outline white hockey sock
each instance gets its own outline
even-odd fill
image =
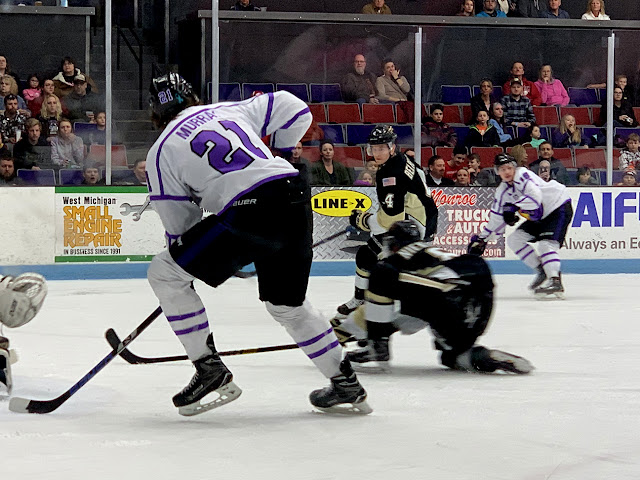
[[[547,278],[557,277],[559,275],[561,264],[560,258],[558,253],[559,243],[555,241],[547,240],[543,240],[539,242],[540,259]]]
[[[210,349],[206,345],[206,339],[209,334],[209,324],[205,309],[200,298],[192,286],[194,278],[177,265],[166,250],[154,257],[148,271],[149,282],[156,295],[172,329],[183,345],[190,360],[194,361],[211,353]]]
[[[518,229],[507,238],[507,243],[510,249],[528,266],[533,270],[537,269],[541,262],[534,248],[527,242],[533,239],[533,237],[522,230]]]
[[[313,307],[306,298],[302,305],[297,307],[274,305],[269,302],[265,302],[267,310],[286,330],[303,351],[322,373],[325,377],[330,378],[340,374],[339,366],[342,359],[342,350],[335,334],[329,323],[318,310]]]

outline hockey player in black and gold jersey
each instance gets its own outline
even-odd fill
[[[347,357],[353,363],[384,362],[390,360],[389,337],[396,331],[411,334],[429,326],[434,336],[436,349],[441,351],[441,363],[449,368],[474,372],[493,372],[497,370],[519,374],[526,374],[533,370],[533,366],[524,358],[498,350],[489,349],[475,343],[487,327],[493,308],[493,290],[494,286],[489,268],[481,257],[470,255],[455,256],[421,242],[418,227],[410,221],[401,221],[394,224],[383,238],[385,258],[377,263],[370,272],[369,287],[365,294],[366,303],[350,316],[362,328],[355,334],[366,341],[366,347],[348,353]],[[400,304],[400,311],[396,313],[394,305],[397,300]]]
[[[423,238],[431,238],[436,231],[437,225],[437,208],[426,185],[424,174],[418,165],[397,149],[395,142],[397,136],[390,125],[381,125],[374,128],[368,140],[367,154],[373,157],[379,168],[376,177],[376,192],[380,206],[377,212],[354,210],[350,219],[352,226],[372,234],[367,244],[361,247],[356,254],[356,273],[354,298],[339,306],[333,323],[337,325],[353,311],[364,302],[364,292],[367,288],[370,269],[375,265],[382,250],[381,237],[396,221],[411,219],[417,224]]]

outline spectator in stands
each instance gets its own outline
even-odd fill
[[[623,100],[629,103],[633,106],[636,106],[636,96],[632,86],[628,82],[628,77],[624,74],[619,74],[615,76],[614,85],[622,88],[623,92]],[[603,89],[606,88],[606,82],[602,83],[594,84],[587,85],[587,88]],[[604,98],[602,102],[603,107],[607,106],[606,105],[606,98]]]
[[[610,20],[609,16],[605,14],[605,7],[604,0],[588,0],[587,5],[586,12],[580,17],[584,20]]]
[[[28,81],[28,87],[22,91],[22,95],[27,104],[28,109],[35,114],[37,110],[31,110],[31,104],[40,97],[42,93],[42,89],[40,84],[40,80],[37,74],[34,73],[29,76]]]
[[[621,183],[616,184],[616,186],[625,186],[629,187],[634,186],[638,186],[636,170],[632,169],[627,169],[623,175]]]
[[[392,14],[391,10],[388,5],[385,4],[385,0],[373,0],[362,8],[361,13],[366,14],[385,14],[389,15]]]
[[[0,187],[11,186],[19,186],[24,185],[24,181],[21,178],[17,177],[17,170],[14,164],[14,159],[10,157],[0,158]]]
[[[541,101],[543,105],[556,105],[565,106],[569,104],[570,99],[565,87],[560,80],[554,78],[552,69],[549,64],[544,64],[539,71],[539,78],[534,84],[540,93],[541,97]]]
[[[64,118],[59,121],[58,127],[59,127],[58,135],[51,140],[51,155],[52,163],[59,166],[67,168],[81,168],[84,157],[84,145],[81,138],[73,134],[70,120]]]
[[[349,169],[339,162],[334,160],[334,147],[333,142],[325,139],[321,143],[319,147],[321,153],[321,157],[319,161],[313,163],[311,171],[311,185],[341,185],[348,186],[353,184],[354,180]]]
[[[462,0],[459,11],[456,15],[457,16],[462,16],[471,17],[475,16],[475,5],[474,0]]]
[[[10,69],[6,56],[0,54],[0,77],[4,76],[5,75],[9,75],[13,77],[17,85],[20,81],[18,75]],[[17,91],[13,93],[15,94],[19,93]]]
[[[541,128],[537,124],[533,124],[528,128],[527,138],[523,145],[529,145],[532,147],[537,149],[544,141],[547,141],[547,139],[543,138]]]
[[[46,97],[49,95],[54,95],[55,87],[52,79],[45,79],[42,84],[41,94],[32,100],[27,102],[28,107],[34,117],[40,114],[42,106]]]
[[[483,0],[483,10],[476,15],[476,17],[487,17],[502,18],[506,18],[506,14],[504,12],[497,8],[497,0]]]
[[[614,100],[613,111],[613,123],[614,127],[634,127],[638,125],[638,123],[633,111],[633,106],[628,102],[623,99],[623,89],[615,85],[613,95]],[[603,102],[603,106],[600,110],[600,124],[602,125],[606,124],[607,114],[606,102]]]
[[[523,84],[521,78],[515,77],[510,81],[511,91],[510,95],[504,96],[501,101],[504,108],[505,124],[515,127],[523,127],[528,128],[536,121],[531,102],[527,97],[523,96]]]
[[[0,110],[5,110],[5,98],[9,95],[14,95],[18,103],[18,108],[23,115],[28,116],[31,114],[24,99],[18,95],[18,87],[16,82],[14,78],[10,75],[5,75],[0,78]]]
[[[383,68],[383,75],[376,79],[376,88],[378,92],[377,98],[382,103],[394,103],[408,100],[408,95],[410,91],[410,85],[406,78],[400,75],[400,70],[396,68],[395,63],[390,59],[385,59],[382,64]]]
[[[365,163],[365,171],[368,171],[372,176],[375,182],[376,175],[379,168],[378,164],[372,159],[367,159]]]
[[[363,54],[358,54],[354,56],[353,66],[353,70],[345,75],[341,82],[341,90],[344,100],[348,102],[356,102],[361,105],[366,103],[379,104],[377,97],[378,93],[375,86],[376,82],[376,78],[374,74],[366,71],[366,60]]]
[[[17,143],[26,132],[25,128],[26,116],[18,110],[18,96],[10,94],[5,97],[5,107],[4,114],[0,116],[0,133],[3,143],[12,144]]]
[[[251,0],[238,0],[231,8],[231,10],[240,11],[261,11],[260,7],[258,7],[254,6],[251,2]]]
[[[502,11],[505,15],[510,16],[514,14],[516,9],[516,1],[512,0],[497,0],[497,8]]]
[[[496,187],[501,183],[501,179],[495,171],[493,167],[488,168],[482,168],[477,172],[475,182],[474,182],[477,186],[488,187]]]
[[[551,180],[550,163],[548,160],[543,160],[539,163],[538,170],[538,175],[540,178],[546,182],[548,182]]]
[[[93,186],[100,185],[105,185],[105,180],[100,178],[100,171],[98,165],[92,162],[86,162],[83,167],[83,181],[80,183],[83,185]]]
[[[587,186],[599,185],[599,182],[592,176],[591,169],[587,166],[582,166],[577,169],[576,176],[578,185]]]
[[[439,187],[454,186],[454,182],[449,178],[444,177],[446,163],[442,157],[434,154],[428,161],[428,172],[426,172],[426,184],[431,187]]]
[[[63,112],[61,103],[58,97],[54,93],[46,96],[41,108],[40,115],[37,117],[41,124],[42,128],[42,134],[49,143],[58,135],[59,127],[59,121],[61,120]]]
[[[519,167],[529,168],[528,165],[529,164],[528,159],[528,154],[524,145],[515,145],[510,152],[511,156],[516,160],[518,168]]]
[[[505,122],[504,109],[503,105],[499,102],[495,102],[492,106],[490,116],[489,124],[495,127],[500,139],[500,145],[506,146],[511,144],[515,141],[510,134],[505,133],[504,128],[506,126]]]
[[[303,169],[309,180],[310,180],[311,170],[311,162],[306,158],[302,156],[303,150],[303,146],[301,142],[298,142],[294,148],[291,151],[290,155],[283,155],[291,164],[296,165],[304,165]]]
[[[625,150],[624,148],[620,154],[619,161],[619,170],[624,170],[630,168],[640,169],[640,135],[633,133],[628,136]]]
[[[576,125],[575,117],[568,114],[562,117],[559,126],[553,131],[552,138],[552,144],[554,148],[579,147],[583,147],[588,148],[587,139],[582,139],[581,130]]]
[[[455,147],[457,143],[457,135],[454,129],[447,124],[443,122],[444,113],[442,105],[438,104],[434,104],[430,106],[430,116],[423,121],[421,137],[421,144],[424,146],[430,146],[435,147],[440,146]]]
[[[61,99],[72,93],[74,89],[74,80],[78,75],[83,75],[88,84],[87,91],[97,94],[98,90],[94,81],[75,66],[77,62],[71,57],[67,56],[63,58],[61,65],[61,70],[53,79],[55,87],[55,94]]]
[[[453,148],[452,156],[449,160],[445,162],[445,168],[444,177],[455,181],[457,171],[462,168],[466,160],[468,152],[466,146],[458,145]]]
[[[374,179],[370,173],[364,170],[362,171],[361,171],[353,185],[356,186],[373,186],[374,184]]]
[[[318,145],[320,141],[324,139],[324,132],[316,120],[312,118],[312,122],[308,129],[303,136],[301,140],[302,144],[306,146],[314,146]]]
[[[41,136],[41,126],[39,121],[35,118],[30,118],[25,122],[26,135],[19,141],[15,144],[13,152],[17,169],[40,169],[39,164],[50,164],[50,146],[44,137]]]
[[[103,110],[103,107],[97,94],[88,91],[86,77],[82,74],[78,74],[73,81],[73,91],[61,100],[69,112],[69,117],[71,121],[89,122],[93,121],[95,117],[95,112]]]
[[[539,16],[543,18],[560,19],[569,19],[570,17],[567,11],[561,9],[561,0],[548,0],[548,10],[544,12]]]
[[[470,186],[470,177],[469,172],[467,168],[463,167],[456,172],[456,179],[454,183],[455,186],[464,187]]]
[[[547,11],[547,5],[546,0],[518,0],[517,5],[517,9],[519,16],[524,17],[533,18],[537,18],[542,17],[544,12]]]
[[[475,181],[482,168],[479,154],[475,153],[470,153],[467,157],[467,162],[468,166],[467,169],[469,173],[469,182],[470,186],[481,186]]]
[[[551,142],[543,142],[539,148],[539,158],[530,164],[529,167],[534,173],[539,174],[539,168],[540,164],[544,159],[550,162],[550,169],[551,179],[555,180],[565,185],[569,185],[569,177],[565,166],[557,159],[553,155],[553,148]]]
[[[474,147],[485,147],[500,146],[500,136],[495,127],[489,123],[489,115],[487,111],[482,110],[477,113],[475,124],[471,126],[465,140],[465,145],[469,148]]]
[[[524,67],[522,63],[518,61],[514,62],[510,71],[510,77],[503,85],[503,95],[509,95],[511,92],[511,82],[515,77],[521,80],[523,88],[522,95],[530,100],[532,105],[537,106],[541,105],[542,101],[542,98],[539,91],[534,82],[530,81],[524,75]]]
[[[134,185],[142,185],[147,186],[146,165],[146,160],[143,156],[143,158],[138,158],[134,163],[133,167],[133,171],[135,178]]]
[[[477,117],[477,113],[482,110],[486,111],[488,114],[491,110],[491,106],[495,100],[493,97],[493,84],[491,80],[487,78],[483,78],[480,82],[480,92],[476,95],[472,97],[470,102],[472,114],[471,123],[473,123]]]

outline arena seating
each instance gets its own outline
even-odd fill
[[[51,186],[56,185],[55,173],[53,169],[43,169],[39,170],[23,169],[17,169],[17,176],[22,179],[25,183],[29,185],[44,186]]]

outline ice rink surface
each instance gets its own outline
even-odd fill
[[[279,479],[589,480],[640,478],[640,303],[638,275],[566,275],[567,300],[539,302],[526,293],[529,276],[496,276],[496,310],[481,343],[527,357],[538,369],[528,376],[468,374],[448,371],[439,365],[427,330],[412,336],[394,336],[391,374],[360,374],[375,413],[365,417],[336,417],[314,412],[307,398],[310,391],[328,383],[298,350],[230,357],[226,360],[244,394],[234,403],[192,418],[178,416],[170,398],[188,383],[194,370],[188,362],[153,365],[130,365],[117,358],[54,413],[43,415],[9,413],[6,396],[0,402],[1,477],[12,480],[33,479]],[[15,330],[5,330],[21,357],[13,367],[16,396],[48,400],[64,392],[110,351],[102,334],[112,326],[123,338],[158,306],[145,280],[50,281],[50,293],[40,314],[30,324]],[[219,351],[292,342],[283,329],[269,317],[257,298],[257,280],[232,279],[217,290],[197,284],[207,307]],[[352,294],[352,277],[312,277],[308,298],[328,316]],[[184,354],[163,316],[129,346],[134,353],[151,356]]]

